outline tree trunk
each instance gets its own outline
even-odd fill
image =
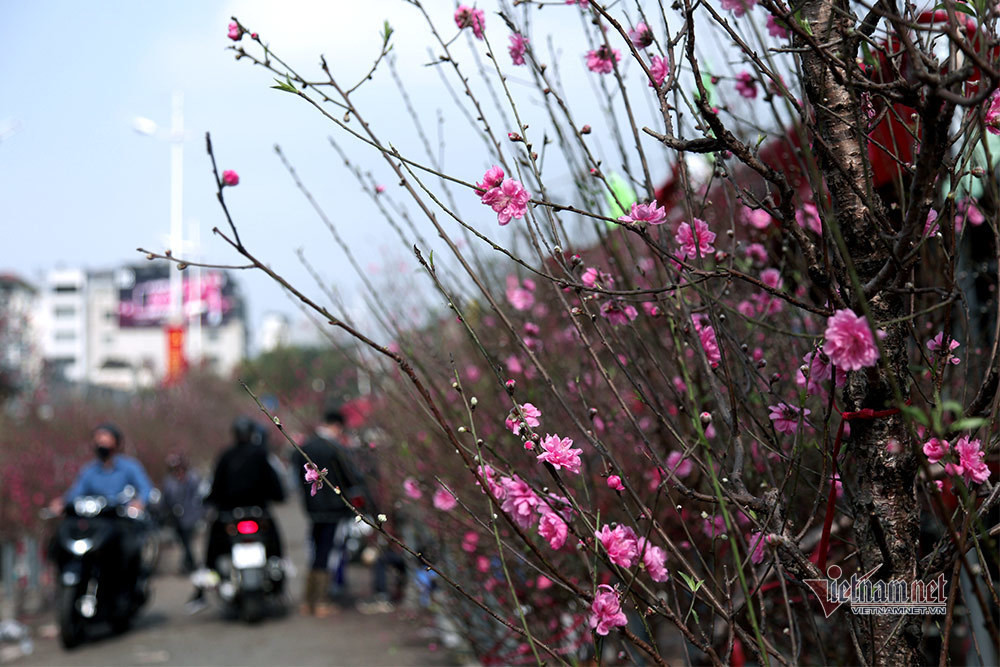
[[[856,470],[857,479],[843,479],[855,491],[854,528],[862,573],[881,566],[874,580],[901,579],[910,582],[916,577],[919,516],[915,485],[917,461],[901,414],[877,419],[850,421],[851,435],[840,467],[847,471]],[[877,224],[868,203],[878,205],[877,198],[861,196],[872,191],[860,106],[846,79],[847,73],[834,74],[827,58],[806,48],[802,53],[803,83],[815,117],[814,150],[829,193],[833,218],[840,230],[848,254],[862,285],[872,280],[889,260],[879,242]],[[907,351],[908,330],[905,322],[882,326],[886,334],[881,342],[885,365],[849,373],[842,409],[853,412],[865,408],[880,410],[896,405],[893,385],[898,386],[905,400],[908,396]],[[898,616],[861,616],[859,640],[867,664],[908,666],[919,662],[920,618],[901,623]],[[849,52],[848,39],[855,26],[849,3],[838,0],[809,0],[801,10],[818,44],[827,45],[829,54],[851,64],[856,56]],[[907,303],[899,294],[885,290],[869,298],[872,325],[906,316]],[[852,286],[844,266],[835,260],[844,298],[859,315],[862,295]],[[798,46],[807,46],[806,40],[798,39]],[[836,258],[834,247],[829,254]]]

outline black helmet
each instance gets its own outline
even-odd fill
[[[232,431],[235,441],[240,444],[246,444],[251,442],[254,434],[257,429],[257,424],[251,419],[245,416],[239,416],[232,422]]]

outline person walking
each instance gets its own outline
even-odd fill
[[[174,530],[183,550],[183,572],[188,575],[197,568],[191,544],[195,530],[204,513],[201,488],[202,480],[196,472],[190,470],[187,461],[183,455],[176,453],[171,453],[166,460],[168,472],[162,483],[162,501],[166,516],[166,520]]]
[[[327,469],[326,478],[329,484],[341,489],[340,495],[325,486],[313,496],[309,485],[302,485],[304,507],[310,522],[309,542],[311,547],[311,560],[304,587],[302,613],[319,617],[329,616],[333,609],[324,601],[330,578],[328,565],[339,523],[354,514],[345,500],[355,497],[367,497],[364,480],[351,460],[351,455],[343,444],[345,420],[339,407],[328,407],[324,412],[322,424],[316,428],[315,433],[301,448],[319,470]],[[303,454],[297,451],[293,455],[294,469],[303,470],[307,461]]]

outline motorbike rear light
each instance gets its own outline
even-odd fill
[[[257,522],[252,520],[245,520],[237,522],[237,532],[242,535],[253,534],[258,532],[259,527]]]

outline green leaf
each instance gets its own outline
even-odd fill
[[[979,417],[967,417],[958,420],[951,424],[949,430],[953,432],[960,431],[974,431],[987,423],[987,419]]]
[[[679,574],[692,593],[696,593],[704,583],[702,580],[697,580],[691,577],[684,572],[680,572]]]
[[[298,91],[292,84],[290,78],[286,77],[286,81],[282,81],[276,78],[274,80],[278,85],[270,87],[273,89],[278,89],[283,91],[293,93],[297,95]]]
[[[902,413],[906,415],[911,419],[926,427],[930,425],[927,415],[919,408],[907,405],[903,405],[901,409]]]
[[[383,39],[387,42],[390,38],[394,31],[390,24],[388,20],[385,20],[383,27]]]
[[[975,9],[961,2],[957,2],[953,5],[955,10],[966,14],[974,18],[978,18]],[[947,9],[947,5],[942,3],[934,7],[935,11],[942,9]]]
[[[942,407],[944,411],[950,412],[956,414],[960,414],[964,412],[963,406],[959,402],[952,400],[947,400],[942,402]]]
[[[861,46],[863,57],[863,61],[865,64],[873,67],[876,66],[876,61],[871,52],[867,42],[862,41]]]

